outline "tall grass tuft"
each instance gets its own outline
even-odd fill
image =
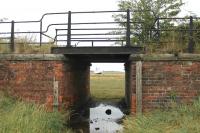
[[[53,42],[50,40],[48,44],[42,44],[41,46],[38,44],[34,44],[36,43],[36,39],[35,41],[34,37],[25,36],[23,37],[19,37],[15,39],[15,52],[13,53],[30,54],[47,54],[51,53],[51,47],[54,47],[55,46]],[[10,46],[10,44],[5,44],[8,43],[10,42],[5,40],[0,39],[0,53],[11,53]]]
[[[60,132],[70,133],[71,131],[64,126],[65,120],[65,116],[58,112],[47,112],[45,108],[42,106],[23,102],[17,101],[13,99],[6,96],[2,93],[0,93],[0,133],[62,133]]]
[[[124,132],[127,133],[200,133],[200,98],[191,105],[182,105],[175,107],[169,111],[158,111],[152,112],[147,114],[134,117],[129,117],[125,119],[124,124],[125,127]]]

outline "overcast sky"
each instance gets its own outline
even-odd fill
[[[1,18],[6,17],[4,18],[9,18],[9,20],[15,19],[13,20],[32,19],[39,19],[43,13],[50,12],[57,12],[70,11],[68,10],[75,11],[81,11],[102,10],[117,10],[117,2],[120,0],[1,0],[0,17]],[[185,2],[185,6],[183,7],[184,15],[185,13],[189,14],[189,12],[191,12],[195,13],[200,16],[200,7],[199,9],[200,1],[198,0],[182,0]]]
[[[117,2],[120,0],[1,0],[0,17],[1,18],[8,18],[8,20],[38,20],[41,18],[42,14],[49,12],[55,12],[76,11],[83,11],[104,10],[117,10]],[[200,6],[200,0],[184,0],[182,1],[186,3],[182,9],[182,15],[188,15],[195,14],[200,17],[200,9],[199,4]],[[96,69],[96,67],[102,67],[99,69],[104,70],[123,70],[124,68],[123,64],[119,64],[109,65],[104,64],[98,65],[100,64],[95,64],[92,69]]]

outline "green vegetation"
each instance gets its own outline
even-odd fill
[[[190,38],[189,29],[190,29],[189,25],[189,16],[186,16],[179,20],[175,19],[160,19],[163,18],[175,18],[181,11],[181,7],[185,4],[180,0],[122,0],[118,2],[118,6],[119,10],[125,10],[129,9],[132,11],[131,16],[131,22],[140,22],[131,25],[132,32],[131,41],[131,45],[137,45],[145,47],[146,51],[145,52],[149,54],[154,53],[168,53],[173,54],[190,52],[191,53],[200,53],[200,42],[199,29],[200,21],[197,19],[193,19],[193,32]],[[121,13],[113,15],[115,21],[119,22],[123,22],[127,20],[126,14]],[[126,27],[126,23],[120,23],[120,27]],[[190,40],[190,51],[189,48],[189,38],[194,40]],[[120,30],[116,32],[121,32]],[[158,18],[160,18],[159,20],[158,22]]]
[[[51,53],[51,47],[52,47],[55,45],[49,41],[49,44],[43,44],[40,46],[39,44],[35,44],[36,40],[35,40],[31,37],[24,36],[26,37],[19,37],[15,39],[15,53],[28,54],[47,54]],[[10,44],[0,44],[0,53],[11,53],[10,48]],[[1,43],[9,43],[4,40],[0,40]]]
[[[176,98],[175,92],[171,92],[172,104],[173,108],[165,111],[161,110],[158,110],[151,112],[146,113],[142,115],[134,116],[127,116],[127,117],[124,121],[124,133],[199,133],[200,131],[200,98],[191,105],[178,105],[172,101]],[[124,95],[124,73],[112,72],[105,72],[102,74],[91,74],[91,93],[93,97],[99,100],[104,100],[119,99],[123,97]]]
[[[171,109],[172,110],[164,111],[156,111],[134,117],[129,117],[124,120],[125,129],[124,133],[199,133],[200,131],[200,98],[191,105],[178,105]]]
[[[92,97],[96,98],[94,99],[109,100],[118,100],[124,97],[125,79],[125,74],[122,72],[103,72],[103,74],[97,74],[91,73],[91,77],[90,88]]]
[[[43,44],[42,46],[31,44],[27,44],[23,43],[25,44],[16,44],[16,49],[15,53],[24,54],[47,54],[51,53],[51,46],[52,48],[53,44]],[[0,53],[11,53],[10,49],[10,45],[6,44],[0,44]]]
[[[150,29],[156,29],[155,20],[159,17],[175,17],[179,14],[181,10],[180,9],[181,7],[184,3],[180,0],[122,0],[118,2],[119,11],[120,10],[125,10],[129,9],[132,11],[131,16],[131,21],[134,22],[138,22],[134,24],[133,24],[131,28],[135,30],[131,31],[133,32],[134,36],[132,39],[132,44],[136,44],[134,43],[140,44],[144,43],[148,41],[152,41],[153,40],[149,40],[150,33]],[[161,29],[170,27],[174,24],[169,23],[173,21],[170,19],[167,19],[160,21],[159,25]],[[114,15],[115,21],[119,22],[123,22],[126,21],[126,14],[125,14],[119,13],[121,14]],[[121,23],[121,26],[123,27],[127,26],[123,23]]]
[[[51,113],[46,111],[44,107],[34,104],[16,101],[15,99],[10,98],[4,94],[0,92],[0,133],[11,133],[15,132],[20,133],[66,133],[71,133],[72,131],[68,129],[63,125],[68,118],[68,114],[64,115],[58,112]],[[173,108],[166,111],[161,110],[145,113],[143,115],[133,116],[128,116],[124,121],[124,133],[200,133],[200,98],[191,105],[177,105],[172,102]],[[102,74],[91,74],[91,92],[93,97],[99,100],[112,100],[112,99],[116,100],[121,99],[124,95],[124,73],[116,72],[105,72]],[[176,97],[175,92],[171,92],[170,95],[173,101]]]
[[[69,115],[67,112],[65,115],[58,112],[47,112],[46,109],[42,106],[29,103],[21,102],[11,98],[2,93],[0,93],[0,133],[62,133],[62,132],[66,133],[70,133],[71,131],[64,126],[64,123]]]

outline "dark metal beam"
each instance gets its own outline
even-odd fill
[[[103,55],[94,55],[96,56],[91,55],[87,54],[89,55],[64,55],[71,60],[82,61],[96,63],[101,63],[99,62],[107,63],[105,62],[112,63],[123,63],[128,61],[129,60],[129,56],[131,55],[107,55],[109,54]]]
[[[13,20],[11,23],[11,32],[10,45],[11,43],[10,47],[12,52],[15,52],[15,40],[14,42],[15,37],[14,32],[15,26],[15,22]]]
[[[68,30],[67,37],[67,47],[70,47],[71,45],[71,11],[69,11],[68,14],[68,28],[67,32]]]
[[[131,10],[127,9],[127,17],[126,28],[127,28],[126,35],[126,46],[129,47],[131,46],[130,35],[131,34],[130,27],[130,11]]]
[[[75,55],[85,55],[83,54],[89,55],[87,54],[94,55],[98,55],[98,54],[102,55],[107,54],[112,55],[116,55],[131,54],[142,53],[143,51],[143,47],[53,47],[52,49],[52,53],[54,54],[58,54]]]
[[[194,48],[195,44],[193,37],[193,30],[194,26],[193,23],[193,18],[194,17],[190,16],[189,30],[189,37],[188,50],[189,53],[193,53],[194,52]]]

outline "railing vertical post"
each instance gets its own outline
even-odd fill
[[[42,44],[42,27],[43,23],[42,25],[42,19],[40,22],[40,47]]]
[[[15,27],[14,29],[15,22],[13,21],[11,21],[11,34],[10,43],[11,45],[10,46],[11,52],[15,52],[15,41],[14,38],[15,40],[14,31]]]
[[[56,33],[55,40],[56,46],[57,44],[57,39],[58,33],[58,29],[56,29]]]
[[[126,29],[126,46],[129,47],[131,46],[130,41],[130,11],[131,10],[127,9],[127,16]]]
[[[92,47],[94,47],[94,41],[92,39]]]
[[[70,47],[71,45],[71,11],[69,11],[68,14],[68,28],[67,32],[68,30],[67,37],[67,47]]]
[[[190,16],[189,30],[189,37],[188,50],[189,53],[193,53],[194,51],[194,45],[195,43],[193,37],[193,18],[194,17]]]
[[[158,38],[157,39],[157,43],[160,44],[160,20],[158,16],[157,21],[157,32]]]

